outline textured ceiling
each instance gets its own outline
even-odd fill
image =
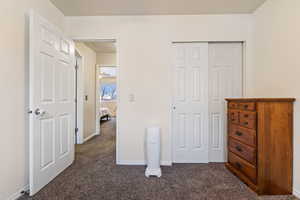
[[[264,0],[51,0],[55,6],[61,10],[66,16],[91,16],[114,15],[175,15],[220,14],[251,13],[266,1]]]

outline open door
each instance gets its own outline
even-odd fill
[[[30,174],[30,195],[33,195],[46,185],[73,162],[74,158],[75,104],[75,66],[74,45],[73,41],[67,38],[54,26],[46,20],[32,12],[30,16],[30,75],[29,79],[30,83]]]

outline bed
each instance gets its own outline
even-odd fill
[[[103,108],[100,108],[100,121],[105,120],[103,119],[108,120],[109,120],[109,116],[110,118],[109,113],[109,109],[105,107],[101,107]]]

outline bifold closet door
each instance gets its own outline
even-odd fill
[[[209,43],[209,90],[208,88],[209,94],[209,162],[226,162],[227,158],[226,148],[227,146],[226,136],[227,132],[226,116],[226,105],[225,98],[240,97],[242,96],[242,74],[243,54],[242,43]]]
[[[173,136],[173,162],[178,163],[208,163],[208,90],[208,43],[175,43],[174,48],[173,83],[173,120],[172,124]]]

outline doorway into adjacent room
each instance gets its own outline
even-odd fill
[[[76,116],[76,153],[79,153],[88,146],[94,149],[97,149],[91,146],[101,144],[104,146],[106,139],[115,151],[116,135],[117,102],[118,97],[117,92],[117,63],[116,40],[75,40],[76,58]],[[100,149],[98,153],[101,154]]]

